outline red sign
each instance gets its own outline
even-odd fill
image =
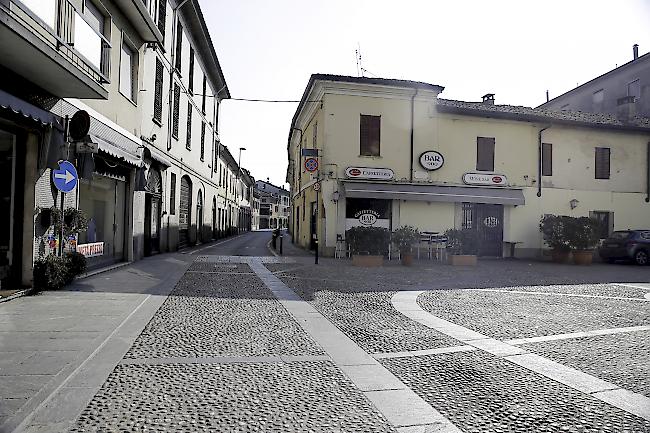
[[[361,170],[354,168],[349,170],[349,175],[352,176],[356,176],[354,177],[361,175]]]
[[[313,172],[317,170],[319,165],[318,160],[315,158],[307,158],[304,163],[305,169],[309,172]]]
[[[499,176],[495,176],[492,178],[492,182],[496,184],[499,184],[503,182],[503,178]]]
[[[82,254],[86,257],[91,257],[100,256],[104,254],[104,242],[98,242],[94,243],[83,244],[77,245],[77,252]]]

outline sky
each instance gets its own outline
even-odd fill
[[[650,0],[547,0],[539,1],[487,0],[421,1],[403,0],[332,0],[326,1],[298,0],[199,0],[232,98],[299,100],[312,73],[326,73],[357,76],[356,50],[360,48],[363,66],[371,76],[422,81],[445,86],[441,98],[477,101],[486,93],[494,93],[497,104],[536,106],[545,102],[547,89],[553,98],[632,59],[632,45],[638,43],[640,55],[650,51]],[[242,146],[241,166],[250,170],[254,178],[285,186],[287,159],[286,148],[290,124],[298,103],[260,103],[224,100],[220,112],[220,138],[236,158]]]

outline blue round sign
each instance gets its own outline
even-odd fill
[[[77,186],[78,180],[78,175],[76,169],[72,163],[68,161],[59,161],[59,170],[52,170],[52,180],[57,189],[65,193],[71,192]]]

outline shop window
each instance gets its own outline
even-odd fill
[[[379,116],[365,115],[360,115],[360,155],[365,156],[380,156],[380,131],[381,117]]]
[[[172,130],[172,137],[178,140],[179,135],[179,127],[180,105],[180,86],[176,83],[174,83],[174,98]]]
[[[188,80],[188,91],[190,95],[194,95],[194,56],[195,58],[194,52],[194,48],[190,47],[189,61]]]
[[[175,215],[176,213],[176,174],[172,173],[171,172],[170,187],[170,202],[169,211],[170,215]]]
[[[154,96],[154,100],[153,119],[156,123],[160,124],[162,123],[163,97],[163,78],[164,72],[163,65],[159,58],[156,58],[156,72],[155,77]]]
[[[489,137],[477,137],[477,160],[476,169],[479,171],[494,171],[495,138]]]
[[[177,23],[176,43],[176,47],[174,55],[175,57],[175,68],[180,75],[182,72],[182,40],[183,28],[180,22]]]
[[[542,176],[552,176],[552,143],[542,143]]]
[[[595,179],[610,179],[610,148],[602,147],[596,147],[595,150]]]
[[[187,119],[186,140],[186,148],[191,151],[191,144],[192,122],[192,106],[191,102],[188,101],[187,112]]]
[[[120,63],[119,87],[120,93],[134,102],[136,102],[137,96],[137,64],[138,66],[137,52],[133,47],[131,43],[127,40],[124,34],[121,50]]]

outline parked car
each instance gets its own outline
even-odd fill
[[[611,236],[605,240],[599,250],[599,254],[602,259],[610,263],[619,260],[632,260],[639,265],[648,265],[650,262],[650,230],[627,230],[623,231],[614,231]]]

